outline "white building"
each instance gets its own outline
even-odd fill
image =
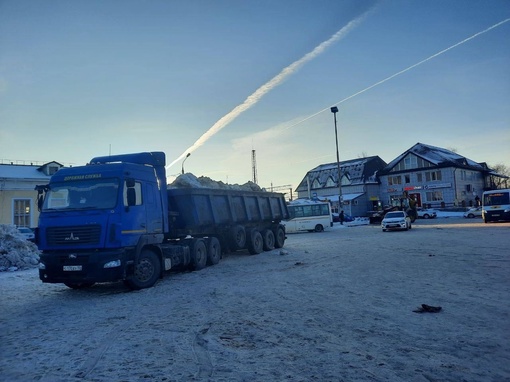
[[[34,186],[48,184],[51,175],[58,171],[63,166],[59,163],[55,162],[50,162],[43,165],[0,164],[0,224],[12,224],[21,227],[36,227],[39,215],[37,207],[37,192]]]

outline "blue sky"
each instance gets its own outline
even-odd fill
[[[57,161],[66,165],[83,165],[94,156],[143,151],[165,151],[168,163],[177,162],[167,170],[169,175],[181,173],[182,157],[210,128],[285,68],[298,61],[355,19],[359,21],[347,33],[295,70],[197,148],[185,162],[185,171],[230,183],[244,183],[252,178],[251,153],[256,150],[258,183],[262,186],[298,185],[306,172],[320,164],[336,161],[334,118],[328,107],[338,104],[339,160],[354,159],[364,155],[378,155],[387,163],[418,142],[450,149],[478,162],[510,164],[510,20],[491,30],[340,104],[339,102],[479,32],[510,18],[510,0],[473,1],[264,0],[70,1],[0,0],[0,159],[4,162]]]

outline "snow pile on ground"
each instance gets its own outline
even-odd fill
[[[15,271],[21,269],[25,269],[37,267],[39,260],[39,250],[35,244],[25,239],[14,225],[0,225],[0,271]]]
[[[171,188],[198,188],[221,189],[228,189],[250,191],[263,191],[258,185],[250,181],[242,185],[236,184],[227,184],[220,181],[216,181],[204,176],[198,178],[194,175],[190,173],[186,173],[178,176],[168,187]]]

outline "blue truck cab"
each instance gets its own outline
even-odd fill
[[[113,281],[121,279],[129,279],[134,272],[134,265],[143,246],[161,243],[168,228],[165,164],[165,154],[160,152],[152,152],[93,158],[89,165],[62,169],[52,176],[49,185],[45,186],[46,194],[40,205],[41,212],[38,226],[37,241],[41,253],[40,277],[43,282],[63,283],[74,288],[85,287],[97,282]]]

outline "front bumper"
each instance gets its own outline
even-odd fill
[[[126,278],[126,266],[131,263],[131,252],[124,249],[119,250],[97,251],[53,251],[43,252],[40,257],[39,278],[46,283],[89,283],[118,281]]]
[[[381,228],[384,230],[404,230],[408,228],[408,227],[406,222],[393,222],[389,223],[381,224]]]

